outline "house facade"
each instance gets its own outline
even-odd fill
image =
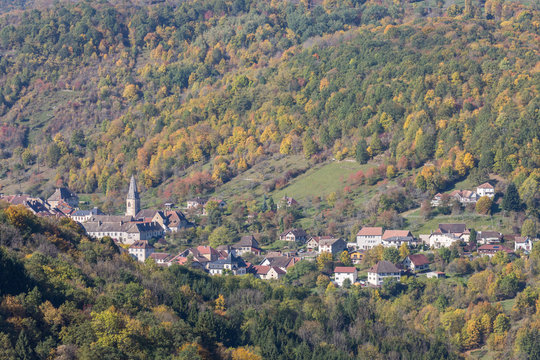
[[[382,236],[381,244],[385,247],[395,247],[399,248],[404,242],[409,246],[414,245],[416,241],[414,237],[410,231],[406,230],[386,230]]]
[[[528,254],[531,250],[532,252],[533,244],[532,240],[528,237],[518,237],[516,236],[514,240],[514,251],[523,250],[523,251]]]
[[[381,244],[382,244],[382,239],[383,231],[382,227],[363,227],[357,234],[356,238],[358,246],[358,248],[364,250],[368,250],[373,248]]]
[[[344,251],[347,250],[347,244],[343,239],[339,238],[332,238],[328,239],[323,239],[319,241],[319,247],[318,252],[321,253],[325,252],[330,253],[333,255],[335,255],[339,254]]]
[[[132,244],[130,246],[128,249],[128,253],[138,260],[139,262],[143,262],[154,253],[154,248],[147,242],[149,241],[141,240],[140,241],[136,241]]]
[[[493,186],[489,183],[486,182],[486,183],[479,185],[476,190],[478,197],[486,196],[492,198],[495,196],[495,190]]]
[[[246,273],[247,267],[244,261],[239,257],[229,254],[227,258],[214,261],[208,263],[207,268],[210,275],[222,275],[227,272],[231,273],[234,275],[245,275]]]
[[[478,231],[476,240],[478,244],[489,244],[498,243],[502,240],[503,236],[501,233],[494,231]]]
[[[500,244],[485,244],[487,245],[483,245],[478,248],[478,253],[480,256],[484,256],[493,257],[496,253],[501,251],[505,252],[508,254],[514,253],[511,250]]]
[[[347,279],[349,280],[351,285],[355,283],[357,279],[358,275],[357,269],[354,267],[336,267],[334,270],[334,281],[339,287],[343,286],[343,282]]]
[[[460,241],[469,242],[470,232],[467,228],[465,224],[439,224],[439,228],[431,233],[429,236],[429,246],[435,249],[438,249],[444,247],[450,247],[455,241]]]
[[[426,256],[422,254],[412,254],[414,255],[409,255],[404,259],[403,264],[404,266],[414,272],[422,271],[425,270],[429,269],[429,266],[430,262]]]
[[[72,191],[65,187],[59,187],[55,191],[47,200],[47,201],[53,209],[58,206],[60,202],[64,202],[75,209],[78,206],[79,200],[78,196]]]
[[[367,283],[373,286],[382,286],[385,280],[389,279],[400,282],[401,272],[395,265],[388,261],[380,261],[375,265],[368,270],[368,278]]]
[[[300,243],[304,243],[307,239],[307,233],[302,229],[291,229],[284,232],[280,235],[280,240],[283,241],[287,241]]]
[[[103,215],[103,214],[99,208],[95,207],[93,209],[89,210],[76,210],[76,211],[72,213],[70,217],[75,221],[81,223],[83,223],[90,220],[94,215]]]
[[[234,243],[233,247],[238,255],[242,255],[247,253],[251,253],[256,255],[260,255],[261,253],[260,245],[259,244],[253,235],[245,235],[247,236],[242,236],[241,240],[235,244]]]
[[[266,280],[277,280],[283,277],[286,273],[285,271],[278,267],[274,266],[256,266],[254,267],[255,271],[255,276],[261,279]]]

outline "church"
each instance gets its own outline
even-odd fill
[[[88,234],[97,238],[108,236],[120,243],[129,245],[141,240],[148,240],[162,238],[166,232],[175,232],[182,229],[194,227],[194,224],[188,221],[182,212],[174,210],[167,210],[167,211],[148,209],[140,210],[140,197],[135,178],[132,174],[126,198],[126,207],[124,216],[106,215],[92,215],[87,222],[82,223]]]
[[[164,233],[164,229],[158,222],[152,221],[144,221],[144,219],[140,219],[136,216],[140,211],[140,199],[134,175],[130,180],[129,188],[126,200],[126,207],[125,216],[97,215],[92,216],[88,221],[82,224],[88,234],[99,239],[108,236],[120,243],[130,245],[138,241],[155,239],[163,237]]]

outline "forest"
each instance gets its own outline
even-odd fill
[[[39,196],[60,183],[80,193],[103,193],[110,210],[133,172],[140,176],[145,189],[164,201],[182,202],[188,197],[211,192],[266,159],[302,155],[312,163],[334,159],[356,158],[359,163],[371,162],[391,168],[392,176],[410,175],[420,191],[433,194],[470,175],[481,178],[492,172],[515,184],[530,210],[538,209],[539,121],[539,9],[536,5],[490,0],[482,4],[467,0],[465,6],[394,1],[390,4],[373,1],[274,2],[207,0],[193,0],[177,4],[123,5],[83,1],[72,4],[60,3],[7,13],[0,17],[0,183],[8,192],[17,189]]]
[[[461,359],[468,350],[486,346],[501,359],[536,359],[540,353],[540,332],[538,275],[540,270],[540,248],[536,245],[529,256],[511,259],[500,254],[491,258],[457,259],[475,272],[468,278],[432,279],[403,276],[400,283],[387,282],[379,290],[357,286],[338,288],[329,281],[324,264],[305,261],[299,262],[278,282],[260,280],[250,274],[242,276],[210,276],[201,271],[182,266],[159,267],[150,258],[144,263],[138,263],[108,237],[98,240],[87,239],[81,226],[69,219],[37,218],[23,207],[2,203],[0,214],[0,358],[5,359],[227,359],[239,360],[256,359]],[[452,261],[453,256],[449,250],[447,256],[441,256],[441,262]],[[513,306],[502,305],[513,298]]]

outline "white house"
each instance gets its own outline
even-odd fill
[[[160,253],[153,252],[149,257],[153,259],[158,265],[170,265],[169,262],[171,256],[169,253],[165,253],[159,252]]]
[[[256,274],[256,276],[262,279],[267,280],[277,280],[284,276],[286,272],[280,268],[275,266],[255,266]]]
[[[439,228],[431,233],[429,237],[429,246],[436,249],[443,247],[450,247],[453,243],[457,241],[469,242],[470,232],[467,228],[465,224],[439,224]]]
[[[514,249],[515,251],[519,250],[523,250],[526,253],[528,253],[532,250],[533,244],[532,240],[528,237],[515,237]]]
[[[501,233],[494,231],[480,231],[477,233],[477,237],[476,239],[478,244],[487,244],[498,243],[502,240],[503,236]]]
[[[88,210],[77,210],[72,213],[70,217],[75,221],[81,223],[83,223],[89,220],[95,215],[103,215],[103,211],[102,213],[101,210],[96,207],[92,208],[94,209]]]
[[[230,253],[226,259],[222,259],[218,260],[208,263],[207,268],[211,276],[212,275],[221,275],[228,271],[235,275],[245,275],[247,266],[244,261],[240,257],[236,257]]]
[[[307,239],[307,233],[302,229],[291,229],[284,232],[280,235],[280,240],[283,241],[287,241],[300,243],[304,243]]]
[[[372,249],[372,248],[381,244],[382,242],[382,238],[383,232],[382,227],[363,227],[357,234],[356,238],[359,249],[366,250]]]
[[[404,258],[403,265],[408,268],[412,271],[415,272],[425,270],[429,268],[430,263],[426,256],[422,254],[412,254],[414,255],[408,255],[405,259]]]
[[[486,182],[487,183],[482,184],[477,187],[476,192],[478,195],[478,197],[487,196],[491,198],[493,198],[495,195],[495,191],[494,187],[490,184]]]
[[[138,240],[140,241],[135,241],[128,249],[128,253],[138,260],[139,262],[143,262],[154,252],[154,248],[147,242],[149,241],[142,240]]]
[[[319,241],[319,253],[327,252],[332,254],[333,255],[339,254],[344,251],[347,250],[347,243],[343,240],[340,238],[331,238],[329,239],[323,239]]]
[[[400,280],[401,272],[395,265],[388,261],[380,261],[375,265],[368,270],[368,284],[375,286],[381,286],[386,279],[391,279],[399,282]]]
[[[383,234],[381,244],[385,247],[400,247],[404,242],[409,246],[413,245],[416,241],[414,237],[410,231],[406,230],[386,230]]]
[[[351,285],[355,283],[357,279],[358,273],[356,268],[354,267],[336,267],[334,270],[334,280],[337,285],[341,287],[346,279],[349,279]]]

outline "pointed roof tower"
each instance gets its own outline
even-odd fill
[[[127,197],[127,199],[133,199],[131,200],[139,199],[139,195],[134,175],[132,175],[130,181],[129,189]]]

